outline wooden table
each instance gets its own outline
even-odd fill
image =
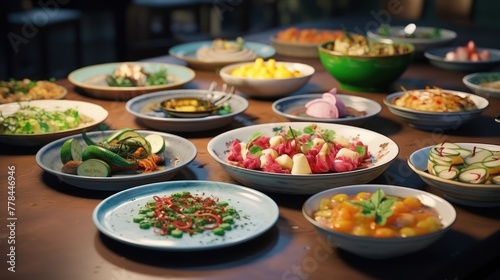
[[[1,165],[0,219],[3,224],[0,231],[0,279],[9,279],[170,279],[352,279],[481,279],[495,271],[497,276],[500,259],[500,208],[472,208],[456,204],[457,219],[451,230],[439,241],[420,252],[390,260],[381,261],[364,259],[327,245],[325,241],[302,216],[301,207],[308,196],[269,194],[280,206],[280,216],[276,225],[263,235],[243,244],[213,251],[175,253],[142,249],[125,245],[100,234],[92,222],[91,215],[97,204],[113,193],[84,190],[59,182],[54,176],[44,173],[35,162],[36,149],[5,146],[0,147]],[[500,144],[500,124],[493,122],[500,113],[500,99],[489,98],[490,104],[482,116],[454,130],[445,132],[429,132],[413,128],[391,114],[384,104],[379,116],[367,122],[363,127],[388,136],[400,146],[399,157],[385,173],[372,182],[393,184],[418,188],[439,194],[436,190],[427,186],[406,165],[407,157],[417,149],[443,141]],[[206,152],[208,140],[224,131],[241,126],[287,120],[273,113],[271,109],[272,100],[249,99],[250,106],[243,116],[226,127],[209,132],[177,134],[193,142],[198,150],[197,158],[172,180],[211,180],[235,183]],[[468,91],[461,81],[464,74],[437,69],[426,62],[415,62],[403,75],[397,84],[417,87],[426,85]],[[105,124],[112,129],[128,127],[146,128],[125,110],[125,102],[98,100],[75,92],[75,88],[65,79],[57,82],[69,89],[67,99],[86,101],[101,105],[110,112]],[[322,67],[316,59],[286,59],[309,63],[317,69],[309,84],[298,93],[327,91],[339,85]],[[7,218],[8,184],[7,175],[9,166],[16,166],[15,208],[16,214],[15,229],[10,227]],[[215,72],[196,71],[196,77],[186,88],[207,88],[212,81],[222,82]],[[387,93],[351,92],[339,89],[341,93],[370,98],[382,104]],[[15,253],[15,273],[8,271],[11,254]],[[175,61],[168,57],[152,59],[156,61]],[[264,40],[265,33],[257,38]],[[16,246],[11,252],[10,246]]]

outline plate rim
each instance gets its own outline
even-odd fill
[[[100,119],[95,120],[92,122],[79,127],[60,131],[47,133],[27,134],[12,134],[0,133],[0,138],[18,138],[20,139],[37,137],[52,136],[56,137],[58,135],[74,132],[80,131],[87,128],[96,126],[105,121],[108,117],[109,113],[106,109],[99,105],[94,103],[83,101],[78,100],[54,99],[42,99],[38,100],[34,100],[18,102],[12,103],[0,104],[0,108],[7,106],[11,106],[14,104],[22,105],[33,102],[37,103],[58,104],[64,104],[64,107],[71,107],[68,103],[77,105],[80,104],[85,104],[85,106],[90,106],[95,109],[100,110],[103,115]],[[59,105],[54,105],[52,107],[56,107]],[[40,106],[35,104],[34,106]]]
[[[101,91],[112,92],[129,92],[142,91],[146,90],[151,91],[174,87],[182,85],[189,82],[195,78],[195,71],[188,67],[176,64],[159,62],[152,62],[130,61],[125,62],[113,62],[98,64],[91,65],[82,67],[72,71],[67,78],[69,82],[78,87],[85,89],[97,90]],[[79,80],[75,79],[75,75],[92,68],[97,69],[101,68],[121,65],[122,64],[157,65],[161,66],[174,68],[179,71],[183,71],[189,76],[185,79],[161,85],[148,86],[126,87],[116,87],[95,85],[89,84]]]
[[[237,245],[258,237],[271,229],[278,221],[280,214],[279,207],[275,201],[270,197],[262,192],[251,188],[231,183],[205,180],[183,180],[179,181],[169,181],[146,184],[127,189],[114,194],[101,201],[94,209],[92,213],[92,220],[99,232],[115,240],[130,245],[150,249],[170,251],[198,251],[216,249]],[[172,185],[176,188],[180,188],[184,185],[189,185],[191,184],[199,188],[203,186],[216,186],[225,189],[232,188],[241,192],[250,193],[258,196],[261,202],[266,202],[273,211],[272,215],[268,215],[269,218],[264,225],[257,231],[248,236],[236,240],[232,242],[225,242],[217,244],[203,244],[196,246],[184,246],[180,247],[164,246],[157,246],[145,244],[141,244],[133,239],[123,237],[108,230],[101,222],[100,216],[106,203],[110,203],[110,201],[117,200],[120,202],[120,198],[129,194],[129,193],[142,192],[141,196],[156,193],[167,193],[167,187]],[[134,199],[134,197],[128,197],[128,199],[122,200],[121,204],[117,205],[112,209],[116,209],[126,202]],[[163,187],[163,190],[157,188]],[[138,226],[137,230],[141,230]]]
[[[35,162],[42,170],[77,188],[90,190],[107,191],[116,191],[118,188],[111,187],[107,188],[99,187],[92,187],[92,184],[89,184],[89,187],[83,187],[71,184],[67,180],[76,181],[74,180],[82,181],[82,180],[91,182],[96,181],[100,181],[105,182],[102,184],[111,185],[116,184],[125,179],[130,178],[134,179],[134,181],[164,175],[167,173],[178,171],[194,161],[198,153],[198,150],[194,144],[190,140],[174,134],[158,131],[143,129],[135,129],[136,132],[144,134],[153,134],[151,133],[159,134],[164,137],[170,137],[182,141],[191,147],[192,152],[190,156],[186,159],[184,164],[170,168],[164,172],[153,172],[145,174],[143,173],[136,175],[100,178],[96,177],[87,177],[71,174],[62,173],[61,171],[52,169],[42,163],[43,154],[46,154],[47,150],[55,148],[55,145],[61,144],[66,140],[72,138],[76,138],[83,141],[81,134],[70,135],[50,142],[39,149],[35,155]],[[111,133],[117,130],[107,129],[108,130],[91,131],[86,134],[91,137],[94,135],[105,133]],[[129,187],[123,187],[121,190],[131,188]],[[61,179],[61,177],[66,177],[66,180]]]
[[[247,61],[247,60],[236,61],[232,62],[216,61],[207,62],[198,60],[198,59],[179,54],[179,49],[184,48],[198,46],[198,48],[202,46],[209,45],[213,44],[213,40],[201,40],[203,41],[198,41],[179,44],[174,46],[169,49],[169,55],[170,55],[176,58],[192,64],[196,64],[208,66],[217,65],[227,65],[240,62]],[[247,46],[257,53],[257,56],[266,59],[272,57],[276,54],[276,50],[273,46],[263,43],[256,42],[250,41],[245,41],[245,44],[249,44]],[[272,51],[269,53],[264,55],[258,51],[257,47],[265,47],[270,49]]]
[[[289,96],[281,98],[273,102],[272,107],[273,111],[277,114],[291,119],[303,121],[316,121],[337,123],[342,124],[351,121],[355,121],[362,120],[377,116],[381,112],[382,108],[381,104],[377,102],[367,98],[359,96],[355,96],[344,94],[336,94],[341,98],[352,98],[352,97],[361,99],[367,102],[372,106],[376,107],[373,114],[361,117],[343,118],[331,119],[333,118],[324,119],[309,117],[300,118],[300,117],[286,113],[278,109],[277,106],[281,103],[287,101],[291,101],[297,99],[308,99],[312,100],[316,98],[321,98],[323,93],[311,93],[309,94],[302,94]]]
[[[249,108],[249,103],[247,99],[243,97],[238,95],[234,95],[230,98],[235,98],[243,104],[243,110],[236,111],[225,115],[214,116],[208,117],[210,118],[204,117],[180,118],[166,118],[151,116],[134,111],[131,107],[134,103],[144,101],[147,99],[151,99],[151,101],[159,99],[160,96],[165,96],[165,99],[168,94],[174,94],[177,92],[181,93],[183,92],[194,91],[201,92],[207,90],[199,89],[175,89],[173,90],[169,90],[153,92],[146,95],[140,95],[133,98],[129,100],[125,103],[125,107],[128,112],[137,118],[142,119],[146,119],[154,121],[158,121],[167,123],[168,122],[184,123],[185,122],[194,122],[198,121],[202,122],[205,120],[221,119],[235,116],[243,113]]]

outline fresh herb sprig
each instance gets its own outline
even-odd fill
[[[388,219],[393,213],[392,206],[396,200],[393,198],[387,198],[383,190],[379,189],[374,192],[369,200],[359,201],[352,201],[351,203],[362,207],[361,213],[367,217],[371,217],[375,216],[375,222],[380,225],[385,225]]]

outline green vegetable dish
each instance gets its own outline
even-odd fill
[[[169,83],[167,69],[161,69],[155,72],[147,72],[142,66],[133,64],[121,64],[114,72],[114,73],[106,77],[106,81],[109,86],[116,87],[129,87],[152,86],[163,85]]]
[[[139,209],[137,215],[133,217],[133,222],[137,223],[141,229],[148,229],[153,228],[155,233],[166,236],[171,236],[177,238],[181,238],[185,233],[191,235],[209,231],[218,236],[223,236],[225,232],[231,230],[237,226],[235,220],[241,219],[238,212],[235,208],[213,196],[208,196],[204,197],[186,192],[178,192],[168,196],[155,196]]]
[[[7,134],[26,135],[33,134],[52,133],[77,128],[86,123],[92,122],[94,120],[87,116],[80,114],[77,109],[71,108],[60,111],[48,111],[40,107],[28,105],[20,108],[20,110],[13,114],[8,116],[3,116],[0,111],[0,133]]]

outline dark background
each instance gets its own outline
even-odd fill
[[[206,1],[142,0],[40,0],[36,1],[18,0],[0,0],[1,32],[4,44],[0,45],[0,80],[28,78],[37,79],[64,78],[73,70],[84,66],[108,62],[129,61],[168,54],[168,50],[171,46],[192,41],[207,40],[217,37],[229,39],[261,31],[310,21],[353,16],[366,16],[387,10],[387,2],[396,3],[408,9],[392,16],[399,17],[448,20],[481,27],[496,27],[500,30],[500,1],[488,0],[446,0],[446,10],[452,11],[461,2],[473,1],[473,5],[467,15],[446,15],[436,7],[439,0],[423,0],[423,7],[421,11],[409,7],[419,0],[252,0],[210,0]],[[53,20],[62,15],[64,9],[72,9],[79,12],[78,20],[81,40],[81,60],[76,59],[78,50],[75,46],[75,30],[67,23],[49,30],[46,26],[35,26],[46,31],[47,36],[46,43],[39,32],[24,42],[18,44],[18,51],[14,53],[10,34],[22,35],[23,25],[14,26],[9,24],[8,18],[9,14],[39,7],[47,4],[53,13],[38,14],[39,18],[25,17],[23,24],[32,23],[34,19],[42,20],[49,17]],[[47,59],[47,69],[43,68],[42,57]],[[46,44],[47,49],[43,51],[42,44]]]

